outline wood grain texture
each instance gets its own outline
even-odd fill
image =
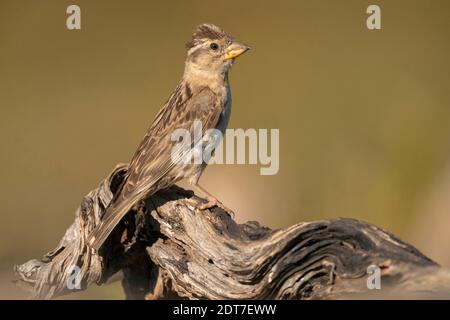
[[[88,235],[100,221],[105,208],[111,199],[128,167],[124,164],[117,167],[99,186],[85,197],[76,212],[75,219],[56,248],[39,260],[32,260],[15,267],[16,283],[31,293],[32,297],[48,299],[73,292],[66,284],[74,282],[73,266],[79,267],[80,291],[92,284],[103,284],[120,270],[123,274],[122,284],[128,299],[324,299],[347,298],[424,298],[450,298],[450,274],[417,250],[386,231],[367,223],[351,219],[338,219],[301,223],[280,230],[272,230],[253,221],[238,225],[229,215],[219,208],[202,211],[196,210],[196,205],[204,200],[195,196],[190,192],[175,186],[151,196],[138,209],[128,213],[97,255],[85,245]],[[371,264],[381,267],[382,290],[368,290],[367,285],[367,269]]]

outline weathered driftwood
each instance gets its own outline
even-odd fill
[[[397,294],[409,294],[429,290],[440,294],[449,292],[450,276],[437,265],[414,248],[375,226],[351,219],[339,219],[298,224],[285,229],[273,230],[253,222],[238,224],[226,213],[219,208],[203,211],[196,210],[196,205],[203,200],[180,188],[173,187],[150,197],[141,206],[126,216],[97,255],[86,246],[86,238],[99,222],[104,211],[127,170],[127,165],[119,165],[101,185],[86,196],[77,211],[75,221],[69,228],[56,248],[39,260],[32,260],[15,267],[18,284],[28,289],[35,298],[50,298],[84,289],[93,283],[102,284],[118,271],[123,273],[123,285],[127,298],[134,299],[186,298],[195,299],[328,299],[346,297],[362,297],[375,291],[386,295],[389,287]],[[367,269],[370,264],[380,266],[382,290],[369,291],[367,287]],[[80,282],[79,289],[73,287],[78,278]]]

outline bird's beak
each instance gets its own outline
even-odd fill
[[[226,50],[224,56],[224,60],[226,60],[233,59],[238,57],[247,51],[250,50],[250,47],[244,44],[237,42],[233,42]]]

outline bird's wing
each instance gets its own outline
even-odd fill
[[[120,189],[106,210],[101,223],[94,231],[89,240],[90,245],[97,250],[126,213],[139,201],[150,194],[157,191],[156,183],[181,162],[186,152],[179,146],[181,156],[176,159],[172,159],[172,149],[176,142],[172,141],[171,136],[175,129],[186,129],[193,137],[194,122],[199,121],[202,125],[202,134],[208,129],[216,127],[223,109],[223,102],[208,88],[206,87],[187,99],[180,98],[183,94],[177,94],[178,90],[174,92],[164,108],[159,112],[131,161],[127,176]]]
[[[193,137],[194,123],[197,120],[202,126],[202,134],[208,129],[216,127],[223,109],[223,105],[216,95],[209,88],[205,87],[198,93],[194,95],[185,102],[173,107],[164,108],[156,118],[152,126],[140,146],[132,160],[130,166],[129,174],[126,182],[122,189],[121,196],[126,198],[129,194],[145,192],[149,187],[153,185],[176,166],[179,165],[185,154],[180,145],[178,152],[173,153],[182,155],[175,159],[172,158],[172,149],[176,146],[177,142],[171,139],[172,133],[177,129],[185,129]]]

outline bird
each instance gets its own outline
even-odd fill
[[[88,244],[93,250],[98,251],[119,222],[132,209],[138,207],[143,200],[161,190],[165,189],[185,178],[195,190],[204,193],[207,202],[197,206],[203,210],[218,206],[227,211],[231,211],[199,184],[199,180],[207,165],[206,161],[190,161],[194,153],[184,148],[174,146],[172,134],[177,129],[183,129],[194,135],[194,123],[200,123],[203,135],[209,129],[215,129],[222,133],[226,130],[231,115],[231,92],[228,76],[229,71],[237,58],[250,49],[248,45],[238,41],[218,26],[208,23],[204,23],[197,26],[191,38],[186,44],[186,56],[183,74],[176,88],[155,117],[131,160],[128,170],[120,186],[107,206],[99,223],[88,237]],[[192,142],[192,150],[210,148],[214,149],[218,142],[218,138],[209,136]]]

